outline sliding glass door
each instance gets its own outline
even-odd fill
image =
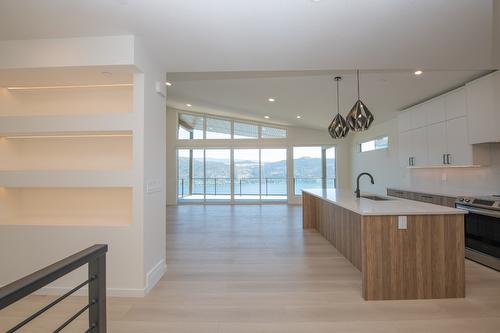
[[[203,201],[205,198],[205,151],[202,149],[178,149],[178,197],[180,200],[187,198],[194,201]]]
[[[231,149],[205,149],[205,200],[231,200]]]
[[[279,200],[287,197],[287,149],[261,149],[261,200]]]
[[[302,193],[302,189],[313,188],[335,188],[336,184],[335,155],[335,147],[311,146],[300,146],[296,147],[293,147],[293,162],[294,176],[293,180],[294,186],[294,194],[299,197]]]
[[[288,188],[287,169],[287,149],[178,149],[178,195],[179,201],[235,201],[240,202],[247,201],[286,201]]]
[[[260,153],[259,149],[234,149],[234,199],[237,201],[260,200]]]

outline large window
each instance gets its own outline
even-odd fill
[[[239,201],[279,200],[283,201],[287,199],[288,180],[287,175],[287,149],[252,149],[178,149],[178,197],[180,201],[206,201],[223,200],[228,201],[232,200]]]
[[[258,137],[259,128],[257,125],[253,124],[238,122],[234,122],[234,138],[237,139],[257,139]]]
[[[205,175],[206,173],[205,182],[205,193],[206,199],[230,199],[231,192],[230,188],[231,184],[231,166],[230,149],[207,149],[205,152]]]
[[[281,198],[287,196],[287,149],[261,149],[261,191],[263,200],[271,200]]]
[[[302,189],[313,188],[335,188],[335,147],[309,146],[306,147],[293,147],[293,154],[294,182],[294,191],[295,195],[301,195]]]
[[[206,139],[231,139],[231,122],[227,120],[212,118],[206,118],[207,125],[206,132]]]
[[[178,121],[179,126],[178,127],[178,139],[188,140],[189,139],[203,139],[204,137],[203,132],[204,134],[204,117],[197,116],[186,114],[180,114]]]
[[[260,200],[260,149],[234,149],[234,196],[235,200]]]
[[[253,123],[220,118],[209,117],[202,115],[196,115],[180,113],[178,117],[178,140],[210,139],[246,139],[255,140],[260,138],[265,139],[282,139],[287,137],[287,130],[283,128],[273,126],[261,125]]]
[[[205,168],[204,157],[205,151],[202,149],[178,149],[178,197],[181,198],[188,196],[193,200],[204,200],[205,196]]]
[[[279,128],[266,126],[262,126],[261,130],[262,132],[261,137],[264,138],[285,138],[287,137],[287,133],[286,129]]]

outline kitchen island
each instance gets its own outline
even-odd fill
[[[366,300],[426,299],[441,298],[465,298],[464,219],[465,211],[453,208],[391,197],[370,199],[366,198],[356,198],[350,190],[321,189],[303,190],[303,229],[314,228],[319,232],[362,273],[362,296]]]

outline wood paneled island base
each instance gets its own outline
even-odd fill
[[[308,192],[303,192],[303,227],[316,229],[362,273],[362,295],[365,300],[389,300],[451,298],[465,298],[464,220],[463,213],[452,213],[416,215],[405,214],[387,215],[364,215]],[[407,229],[398,229],[398,215],[404,215],[407,219]]]

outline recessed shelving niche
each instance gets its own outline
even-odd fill
[[[131,132],[122,132],[118,133],[98,134],[28,134],[13,136],[6,136],[0,137],[0,171],[13,170],[130,170],[133,164],[132,147],[133,136]]]
[[[0,225],[42,225],[75,226],[109,226],[130,225],[133,219],[132,188],[28,188],[0,187]]]
[[[67,68],[36,70],[9,70],[1,72],[0,87],[0,116],[31,116],[54,115],[76,115],[130,113],[133,108],[133,96],[132,73],[126,69],[118,67],[113,69],[105,68]]]
[[[134,158],[133,149],[134,118],[133,105],[133,69],[119,66],[96,67],[5,70],[0,71],[0,225],[26,225],[109,226],[130,225],[133,221]]]

